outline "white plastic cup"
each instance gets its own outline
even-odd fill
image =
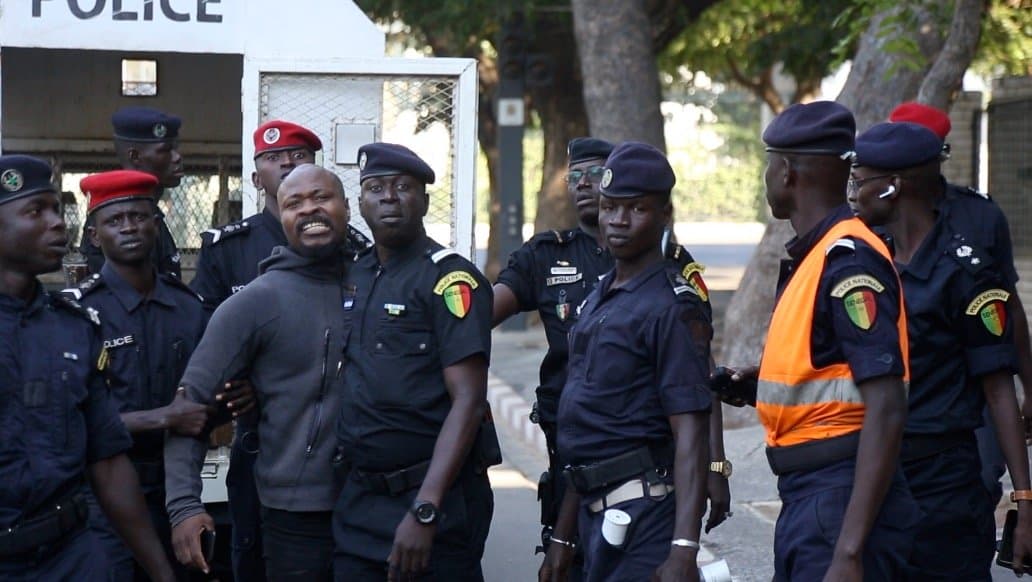
[[[699,575],[701,582],[732,582],[730,570],[726,561],[722,559],[699,568]]]
[[[618,547],[624,543],[627,529],[632,520],[631,516],[627,513],[621,510],[615,509],[609,509],[605,511],[602,527],[602,535],[606,542],[613,546]]]

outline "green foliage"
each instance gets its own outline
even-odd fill
[[[987,77],[1010,75],[1032,75],[1032,8],[1027,0],[992,0],[987,17],[983,22],[982,36],[979,50],[972,65],[973,70]]]

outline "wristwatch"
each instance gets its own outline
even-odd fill
[[[709,464],[709,470],[721,475],[725,478],[729,478],[732,474],[733,469],[732,464],[729,460],[724,460],[722,461],[714,461]]]
[[[433,503],[416,499],[413,504],[410,511],[419,523],[426,525],[435,523],[439,517],[439,510]]]

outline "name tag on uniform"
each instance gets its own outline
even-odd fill
[[[104,349],[111,349],[131,345],[135,343],[135,339],[133,335],[129,335],[125,336],[104,340],[103,345]]]
[[[77,354],[69,352],[63,352],[63,357],[66,359],[73,361],[78,361],[79,358]]]
[[[357,293],[357,288],[352,285],[344,286],[343,294],[344,293],[342,300],[342,306],[345,311],[352,311]]]
[[[406,305],[387,303],[385,303],[384,306],[385,311],[391,316],[398,316],[403,315],[406,309]]]
[[[553,275],[577,275],[577,267],[571,266],[565,267],[551,267],[550,272]]]
[[[583,277],[582,272],[574,275],[564,275],[546,278],[546,286],[550,286],[574,283],[580,281]]]
[[[231,287],[231,293],[235,294],[236,293],[242,290],[245,286],[246,285],[235,285]]]

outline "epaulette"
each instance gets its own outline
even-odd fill
[[[180,279],[171,274],[166,273],[162,273],[158,275],[161,277],[162,281],[173,287],[183,291],[196,298],[203,303],[205,298],[197,293],[184,282]]]
[[[844,238],[840,238],[834,241],[826,247],[825,254],[829,257],[835,254],[840,253],[847,252],[851,254],[855,253],[856,249],[856,242],[851,238],[846,237]]]
[[[455,249],[451,248],[443,248],[439,250],[428,254],[429,259],[435,264],[438,264],[442,261],[449,257],[454,256],[462,256]]]
[[[967,187],[957,189],[963,194],[987,200],[991,200],[991,196],[987,193],[979,191],[969,186]]]
[[[992,265],[992,261],[982,249],[966,241],[962,235],[958,234],[954,234],[949,240],[947,245],[946,254],[952,258],[967,271],[972,274],[976,274]]]
[[[94,273],[86,278],[74,287],[63,289],[60,293],[75,300],[79,300],[84,296],[101,287],[102,281],[100,273]]]
[[[211,236],[209,244],[213,245],[226,239],[249,231],[251,227],[247,220],[231,223],[218,228],[208,229],[202,232],[202,242],[207,234]]]
[[[550,230],[541,232],[534,235],[528,242],[534,245],[544,243],[563,245],[567,244],[575,238],[575,230],[559,231],[561,230]]]
[[[683,295],[687,293],[695,296],[701,298],[695,287],[679,272],[675,270],[668,269],[667,272],[668,279],[676,296]]]
[[[96,326],[100,326],[101,323],[98,311],[91,307],[84,306],[75,299],[62,293],[52,295],[55,304],[62,307],[87,319]]]
[[[360,231],[348,224],[347,231],[347,236],[348,242],[355,251],[360,252],[373,246],[373,242]]]

